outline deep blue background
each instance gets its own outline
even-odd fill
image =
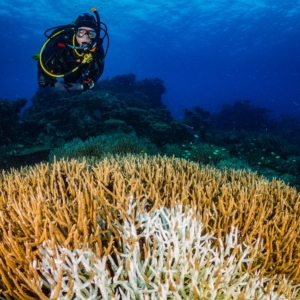
[[[250,100],[255,104],[274,110],[274,115],[289,114],[300,118],[300,1],[292,0],[219,0],[163,1],[159,0],[145,1],[126,0],[120,1],[47,1],[0,0],[0,10],[1,42],[0,50],[1,64],[0,97],[14,100],[18,97],[31,98],[37,89],[36,74],[36,62],[31,58],[33,54],[38,53],[45,40],[43,33],[49,27],[71,23],[80,14],[87,12],[94,6],[100,11],[102,21],[108,25],[111,42],[102,79],[128,73],[135,73],[138,79],[158,77],[164,80],[167,90],[164,101],[177,119],[183,116],[183,108],[191,108],[197,105],[213,112],[218,112],[223,104],[245,99]]]

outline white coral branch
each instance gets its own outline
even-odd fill
[[[38,279],[45,285],[51,287],[52,296],[59,279],[59,269],[63,267],[63,274],[59,296],[60,300],[75,299],[160,299],[237,299],[243,293],[245,299],[286,299],[284,292],[277,293],[278,286],[283,287],[282,291],[291,292],[295,296],[299,291],[299,287],[293,287],[283,278],[280,283],[276,278],[267,279],[261,276],[259,270],[252,274],[245,272],[251,260],[249,253],[253,250],[250,246],[237,244],[238,231],[235,227],[226,237],[225,243],[208,234],[203,235],[204,229],[200,219],[196,218],[192,209],[185,207],[179,206],[169,210],[164,208],[155,211],[151,214],[136,212],[134,224],[129,220],[124,221],[120,242],[123,246],[123,254],[96,259],[91,249],[87,248],[83,250],[75,249],[71,251],[59,246],[55,247],[56,254],[44,243],[40,250],[43,256],[40,271],[44,276]],[[113,271],[112,275],[108,270],[108,263]],[[267,281],[270,285],[270,289],[266,290]],[[259,250],[259,240],[255,247]],[[146,251],[140,246],[144,244]],[[70,284],[74,281],[73,288]]]

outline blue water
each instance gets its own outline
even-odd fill
[[[158,77],[164,80],[167,90],[163,100],[176,118],[182,118],[184,108],[191,108],[197,105],[212,112],[218,112],[223,104],[245,99],[251,100],[253,104],[272,109],[274,116],[289,114],[300,118],[300,0],[203,0],[177,1],[145,0],[99,1],[93,2],[84,0],[64,1],[48,1],[0,0],[1,45],[0,50],[1,64],[0,97],[14,100],[18,97],[31,98],[37,89],[36,74],[36,62],[31,58],[33,54],[38,53],[45,40],[43,33],[49,27],[71,23],[80,13],[89,12],[94,4],[101,14],[101,20],[107,24],[111,40],[110,48],[106,60],[106,66],[102,79],[129,73],[135,73],[138,79]]]

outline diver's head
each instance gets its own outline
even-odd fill
[[[78,17],[75,22],[75,29],[76,39],[79,45],[83,44],[84,43],[91,43],[94,38],[96,38],[97,34],[97,24],[95,19],[91,14],[85,13],[83,15],[78,16]]]

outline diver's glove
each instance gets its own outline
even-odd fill
[[[81,84],[77,83],[70,83],[56,82],[55,85],[54,85],[57,91],[64,92],[82,91],[83,90],[83,86]]]

